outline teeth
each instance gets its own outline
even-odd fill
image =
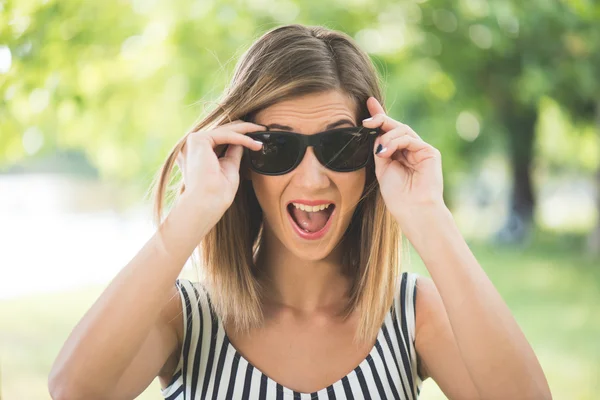
[[[311,206],[298,203],[292,203],[294,207],[303,211],[311,212],[315,212],[323,210],[329,207],[332,203],[318,205],[316,206]]]

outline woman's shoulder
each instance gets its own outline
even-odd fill
[[[441,299],[439,293],[435,284],[431,278],[425,276],[417,275],[415,281],[415,294],[416,292],[415,304],[417,324],[417,328],[432,317],[432,313],[438,312],[443,309],[439,307],[441,303]]]
[[[412,308],[414,312],[415,326],[415,333],[419,331],[420,326],[429,321],[435,316],[431,314],[438,312],[441,299],[435,284],[431,278],[414,272],[408,272],[403,280],[406,280],[406,291],[411,298],[412,302]]]
[[[206,292],[205,288],[205,284],[201,281],[193,281],[187,278],[181,277],[176,280],[176,286],[182,295],[187,295],[192,298],[199,298],[204,297]]]
[[[416,316],[415,312],[416,308],[416,292],[418,283],[423,277],[417,273],[408,271],[403,271],[396,282],[394,302],[394,316],[402,323],[412,336],[414,336],[414,325]]]
[[[179,292],[183,314],[185,319],[189,318],[195,315],[195,312],[203,313],[204,312],[211,312],[212,308],[206,283],[202,281],[195,281],[185,278],[178,278],[176,281],[176,287]]]
[[[416,283],[418,279],[422,279],[424,277],[419,274],[420,273],[409,271],[405,271],[401,273],[399,280],[399,284],[402,285],[404,281],[407,286],[415,286]]]
[[[414,310],[415,304],[417,287],[421,284],[421,282],[424,277],[415,272],[407,271],[403,271],[396,282],[395,293],[395,301],[398,306],[403,306],[406,308],[412,307]]]
[[[196,345],[203,343],[202,339],[206,334],[210,335],[210,328],[202,321],[210,320],[212,312],[209,298],[205,283],[201,281],[193,281],[187,278],[181,277],[175,281],[174,294],[170,302],[178,301],[179,305],[179,312],[176,318],[173,318],[172,322],[176,327],[179,346],[175,362],[176,366],[167,374],[161,379],[163,383],[170,382],[165,384],[161,391],[165,398],[177,398],[178,394],[184,389],[188,366],[187,364],[188,356],[192,352]],[[178,300],[174,299],[178,296]]]

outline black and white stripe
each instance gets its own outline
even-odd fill
[[[185,279],[179,279],[176,284],[180,294],[184,313],[184,335],[182,352],[177,369],[169,386],[162,390],[163,397],[168,400],[225,399],[293,400],[320,399],[380,399],[413,400],[419,396],[422,381],[417,372],[416,350],[414,346],[415,334],[416,274],[406,272],[402,274],[394,305],[386,316],[372,351],[351,373],[324,389],[311,393],[300,393],[280,385],[261,372],[241,356],[229,341],[222,325],[212,307],[206,292],[200,283],[193,283]]]

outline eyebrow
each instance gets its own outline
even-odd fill
[[[327,124],[326,130],[334,129],[335,128],[341,125],[348,124],[352,124],[350,125],[354,126],[354,122],[346,118],[344,118],[328,125]],[[268,124],[270,125],[265,125],[270,129],[275,129],[293,131],[293,128],[288,126],[277,124]]]

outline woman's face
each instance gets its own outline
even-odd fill
[[[365,184],[365,169],[351,172],[335,172],[324,167],[316,158],[312,147],[309,147],[299,165],[289,173],[277,176],[267,176],[251,171],[250,176],[256,195],[264,214],[264,225],[268,237],[277,240],[298,257],[307,260],[319,260],[325,258],[331,252],[342,237],[348,226]],[[355,126],[356,119],[354,101],[337,91],[307,95],[280,102],[256,113],[255,123],[267,126],[272,130],[290,130],[301,134],[312,135],[329,129]]]

